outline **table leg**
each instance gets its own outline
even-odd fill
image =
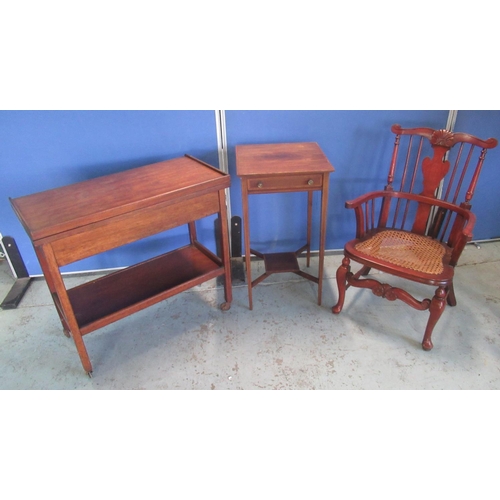
[[[51,273],[45,273],[45,269],[49,269],[44,255],[44,253],[38,248],[35,249],[39,261],[44,272],[44,277],[52,298],[55,304],[57,313],[58,313],[63,329],[64,335],[69,338],[71,335],[70,328],[64,316],[62,309],[58,300],[57,295],[55,284],[50,274]]]
[[[324,266],[324,259],[326,239],[326,231],[327,209],[328,203],[329,181],[329,174],[325,173],[323,176],[323,184],[321,192],[321,203],[320,226],[319,260],[318,279],[318,305],[321,305],[322,297],[322,290]]]
[[[220,230],[223,266],[224,266],[224,279],[225,303],[221,305],[221,310],[229,310],[232,300],[232,290],[231,267],[229,244],[229,236],[226,198],[225,191],[221,190],[219,193],[219,202],[220,210],[219,214]]]
[[[308,191],[307,196],[308,194],[307,213],[307,261],[306,263],[307,267],[310,267],[311,244],[312,211],[313,191]]]
[[[196,226],[195,221],[192,221],[188,223],[189,235],[191,244],[193,244],[197,241],[197,237]]]
[[[242,181],[242,200],[243,220],[245,255],[245,259],[247,279],[247,283],[249,303],[249,309],[253,310],[252,291],[251,264],[250,239],[249,220],[248,197],[248,191],[246,181]]]
[[[91,377],[92,371],[92,366],[75,316],[56,260],[54,254],[50,245],[45,245],[36,249],[45,278],[63,325],[67,327],[71,333],[83,367],[87,374]]]

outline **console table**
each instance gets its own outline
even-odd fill
[[[240,145],[236,146],[236,155],[237,175],[241,178],[243,219],[245,246],[245,257],[249,302],[249,308],[253,310],[252,288],[274,273],[292,272],[318,284],[318,304],[321,305],[326,223],[329,182],[329,175],[334,169],[316,142],[299,143]],[[307,227],[306,244],[295,252],[261,253],[250,248],[250,227],[248,203],[248,196],[255,194],[295,192],[298,191],[307,191]],[[319,272],[317,277],[300,270],[296,257],[306,251],[308,268],[310,264],[313,191],[320,191],[321,195],[319,258]],[[263,259],[266,271],[252,282],[251,273],[251,254]]]
[[[229,310],[232,298],[226,200],[225,189],[231,185],[228,175],[201,161],[187,155],[181,157],[10,200],[12,206],[31,239],[66,335],[73,337],[83,368],[91,377],[92,367],[83,339],[84,335],[215,277],[224,275],[225,300],[220,309]],[[190,244],[145,261],[67,290],[60,271],[62,266],[184,224],[188,226]],[[217,256],[197,240],[195,220],[217,213],[220,218],[220,245],[222,257]]]

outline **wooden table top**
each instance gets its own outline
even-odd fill
[[[333,172],[334,169],[317,143],[313,142],[302,142],[300,143],[258,144],[236,146],[236,170],[239,177],[268,175],[275,174],[279,175],[294,174],[301,174],[324,173]]]
[[[221,171],[189,156],[156,163],[29,195],[11,199],[11,203],[21,222],[33,241],[68,230],[156,204],[206,190],[210,191],[229,187],[230,181],[229,176]]]

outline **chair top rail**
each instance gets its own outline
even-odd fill
[[[451,132],[444,129],[435,130],[435,129],[424,127],[403,129],[399,124],[394,124],[391,128],[392,132],[398,135],[417,135],[425,137],[434,145],[444,146],[450,148],[456,144],[462,142],[470,143],[483,148],[490,149],[496,147],[498,143],[498,140],[494,138],[490,138],[483,140],[473,135],[460,132]]]

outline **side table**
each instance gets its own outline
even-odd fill
[[[161,162],[10,200],[12,206],[32,241],[66,336],[72,336],[85,371],[91,376],[92,367],[83,339],[84,335],[215,277],[224,275],[225,302],[220,306],[224,310],[229,310],[232,297],[225,189],[230,185],[230,176],[201,161],[187,155],[180,158]],[[188,245],[67,290],[60,271],[60,267],[96,254],[130,243],[187,223],[190,241]],[[197,240],[195,220],[217,213],[221,221],[220,242],[222,257],[217,256]]]
[[[252,288],[274,273],[292,272],[318,284],[318,304],[321,306],[324,257],[326,233],[326,222],[329,182],[329,175],[334,169],[316,142],[312,142],[294,143],[242,145],[236,146],[236,155],[237,175],[241,178],[244,235],[245,243],[245,257],[249,302],[249,308],[253,310]],[[296,192],[307,191],[307,232],[305,245],[294,252],[262,253],[250,248],[250,225],[248,203],[248,196],[254,194]],[[321,191],[321,201],[319,257],[319,271],[317,277],[300,270],[296,257],[306,251],[308,268],[310,264],[313,191]],[[251,272],[251,254],[263,259],[265,264],[265,272],[252,281]]]

